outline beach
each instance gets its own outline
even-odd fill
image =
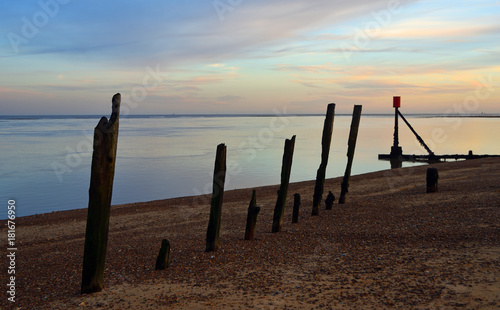
[[[186,197],[112,206],[103,292],[80,296],[81,273],[87,209],[64,211],[16,218],[16,303],[9,302],[5,293],[0,301],[0,309],[351,309],[382,309],[391,308],[434,309],[498,309],[500,303],[500,158],[489,158],[429,165],[439,170],[439,192],[426,194],[426,166],[409,167],[352,176],[345,205],[334,204],[332,210],[325,210],[322,203],[319,216],[311,216],[314,180],[290,184],[282,232],[271,233],[272,219],[278,185],[256,188],[258,205],[263,206],[258,216],[254,241],[244,241],[247,210],[253,188],[225,191],[220,246],[216,252],[205,252],[205,238],[209,215],[210,196]],[[171,245],[170,266],[161,272],[154,269],[162,239],[168,239]],[[293,193],[300,193],[302,201],[298,223],[291,224]],[[341,177],[326,180],[324,198],[330,190],[339,200]],[[5,257],[1,261],[0,269],[6,275],[9,262]],[[1,220],[0,234],[7,236],[6,220]],[[7,249],[7,239],[2,237],[2,248]]]

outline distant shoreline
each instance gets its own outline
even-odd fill
[[[275,116],[284,117],[323,117],[325,114],[279,114],[281,115],[273,114],[153,114],[149,115],[126,115],[121,118],[145,119],[152,118],[215,118],[219,117],[223,118],[238,117],[277,117]],[[99,115],[94,115],[4,115],[0,116],[0,120],[28,120],[51,119],[99,119],[103,115]],[[500,114],[483,114],[463,115],[427,114],[409,113],[404,116],[411,118],[500,118]],[[393,117],[395,114],[372,114],[368,113],[362,115],[365,117]],[[339,113],[335,116],[351,116],[351,114]]]

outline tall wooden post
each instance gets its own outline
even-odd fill
[[[118,93],[112,97],[112,113],[109,120],[105,117],[101,118],[94,131],[93,151],[89,195],[88,211],[84,250],[81,291],[82,294],[102,291],[108,237],[110,210],[112,195],[119,125],[119,115],[121,99],[121,95]]]
[[[256,205],[256,192],[257,191],[253,190],[251,201],[249,205],[247,216],[247,220],[245,236],[245,240],[252,240],[254,236],[255,226],[256,226],[257,216],[260,211],[260,207]]]
[[[339,200],[339,204],[345,203],[345,196],[348,191],[350,177],[353,160],[358,132],[361,114],[362,109],[362,105],[355,105],[354,108],[348,143],[348,150],[347,154],[348,160],[343,180],[341,184],[341,192]]]
[[[319,168],[317,172],[314,195],[313,196],[313,202],[312,215],[319,215],[319,206],[323,195],[326,172],[328,162],[332,136],[333,131],[333,127],[335,108],[335,103],[330,103],[327,108],[327,112],[324,124],[322,139],[322,148],[321,163]]]
[[[272,228],[272,232],[279,232],[281,229],[286,202],[287,195],[292,164],[293,156],[295,141],[296,136],[294,135],[291,140],[286,139],[285,143],[284,152],[282,163],[281,180],[281,184],[278,193],[277,201],[275,206],[273,220]]]
[[[226,157],[227,149],[225,144],[218,144],[213,179],[213,190],[211,202],[210,216],[209,221],[206,238],[206,251],[216,251],[219,244],[219,237],[221,222],[222,205],[223,201],[224,188],[226,173]]]

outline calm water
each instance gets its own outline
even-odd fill
[[[118,204],[210,193],[216,146],[224,142],[228,148],[228,167],[226,189],[245,188],[279,183],[284,140],[297,134],[291,182],[314,179],[320,162],[321,138],[324,116],[257,117],[253,116],[213,116],[209,117],[189,116],[180,117],[168,116],[152,116],[148,117],[129,117],[120,119],[120,126],[113,197],[113,204]],[[22,216],[59,210],[87,208],[90,176],[92,133],[100,117],[91,117],[0,117],[1,154],[0,171],[0,199],[6,203],[10,199],[16,200],[17,215]],[[438,118],[407,116],[408,120],[436,154],[466,154],[470,148],[477,154],[500,154],[500,146],[496,143],[500,129],[499,118]],[[378,153],[389,153],[393,135],[393,116],[362,115],[353,169],[353,175],[391,168],[389,162],[377,160]],[[335,120],[333,141],[327,173],[327,177],[335,177],[343,175],[346,163],[347,142],[351,116],[336,115]],[[424,152],[408,128],[400,121],[400,143],[405,154],[423,154]],[[6,208],[0,214],[2,220],[7,217]]]

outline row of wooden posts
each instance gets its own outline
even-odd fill
[[[105,117],[101,118],[94,131],[93,154],[92,158],[91,177],[83,263],[81,293],[92,293],[102,290],[109,224],[111,201],[115,166],[121,96],[116,93],[112,99],[112,113],[109,120]],[[227,149],[225,144],[219,144],[217,148],[213,180],[213,191],[211,200],[210,215],[206,238],[206,251],[214,251],[218,248],[225,180],[226,176],[226,161]],[[317,174],[313,198],[312,215],[319,215],[319,206],[322,200],[333,130],[335,103],[328,104],[323,130],[321,162]],[[288,192],[296,135],[290,139],[286,139],[282,163],[281,181],[273,217],[272,232],[277,232],[281,230]],[[341,184],[340,204],[344,204],[348,190],[362,108],[362,105],[355,105],[349,136],[347,156],[348,160],[343,180]],[[248,210],[245,239],[249,240],[253,238],[258,214],[260,210],[256,203],[256,193],[254,189]],[[170,246],[168,240],[164,239],[156,263],[156,269],[165,269],[168,265]],[[295,193],[292,222],[297,222],[300,203],[300,195]],[[331,209],[335,198],[330,191],[325,202],[327,209]]]

